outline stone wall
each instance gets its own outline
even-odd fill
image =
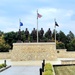
[[[10,55],[12,55],[11,59],[15,61],[25,61],[34,60],[32,61],[39,60],[44,60],[42,59],[49,60],[56,60],[57,58],[56,54],[55,43],[14,43],[13,46],[12,54]]]
[[[57,58],[75,58],[75,52],[73,52],[69,51],[71,52],[68,51],[67,53],[66,49],[57,49],[56,51],[55,47],[55,43],[53,42],[49,43],[14,43],[13,46],[13,50],[11,50],[8,52],[2,52],[4,53],[0,52],[0,59],[10,59],[14,61],[27,61],[32,60],[33,61],[38,60],[36,61],[40,60],[44,60],[43,59],[50,61],[55,60],[57,60]]]
[[[57,57],[60,58],[75,58],[75,51],[66,51],[66,49],[57,49]]]
[[[7,52],[0,52],[0,59],[11,59],[11,51]]]

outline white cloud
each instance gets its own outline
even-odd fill
[[[68,17],[70,17],[75,13],[71,10],[67,11],[67,12],[65,16]]]

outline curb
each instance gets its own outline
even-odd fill
[[[1,72],[11,67],[11,64],[10,66],[6,66],[6,67],[0,69],[0,73]]]
[[[55,72],[53,66],[52,64],[53,75],[55,75]]]

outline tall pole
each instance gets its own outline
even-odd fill
[[[21,26],[20,25],[21,19],[19,19],[19,28],[21,31]]]
[[[37,11],[37,44],[38,42],[38,9]]]
[[[56,48],[56,25],[54,26],[55,28],[55,50]],[[56,22],[56,19],[54,19],[54,22]]]

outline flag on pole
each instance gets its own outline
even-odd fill
[[[41,18],[43,16],[41,14],[37,13],[37,18]]]
[[[42,15],[38,13],[38,9],[37,12],[37,44],[38,42],[38,18],[41,18],[42,16]]]
[[[55,23],[55,46],[56,44],[56,26],[58,26],[59,28],[58,22],[57,24],[56,19],[54,19]],[[56,45],[55,48],[56,50]]]
[[[58,23],[55,21],[55,26],[58,26],[59,27]]]
[[[23,24],[24,23],[20,22],[20,26],[23,26]]]

